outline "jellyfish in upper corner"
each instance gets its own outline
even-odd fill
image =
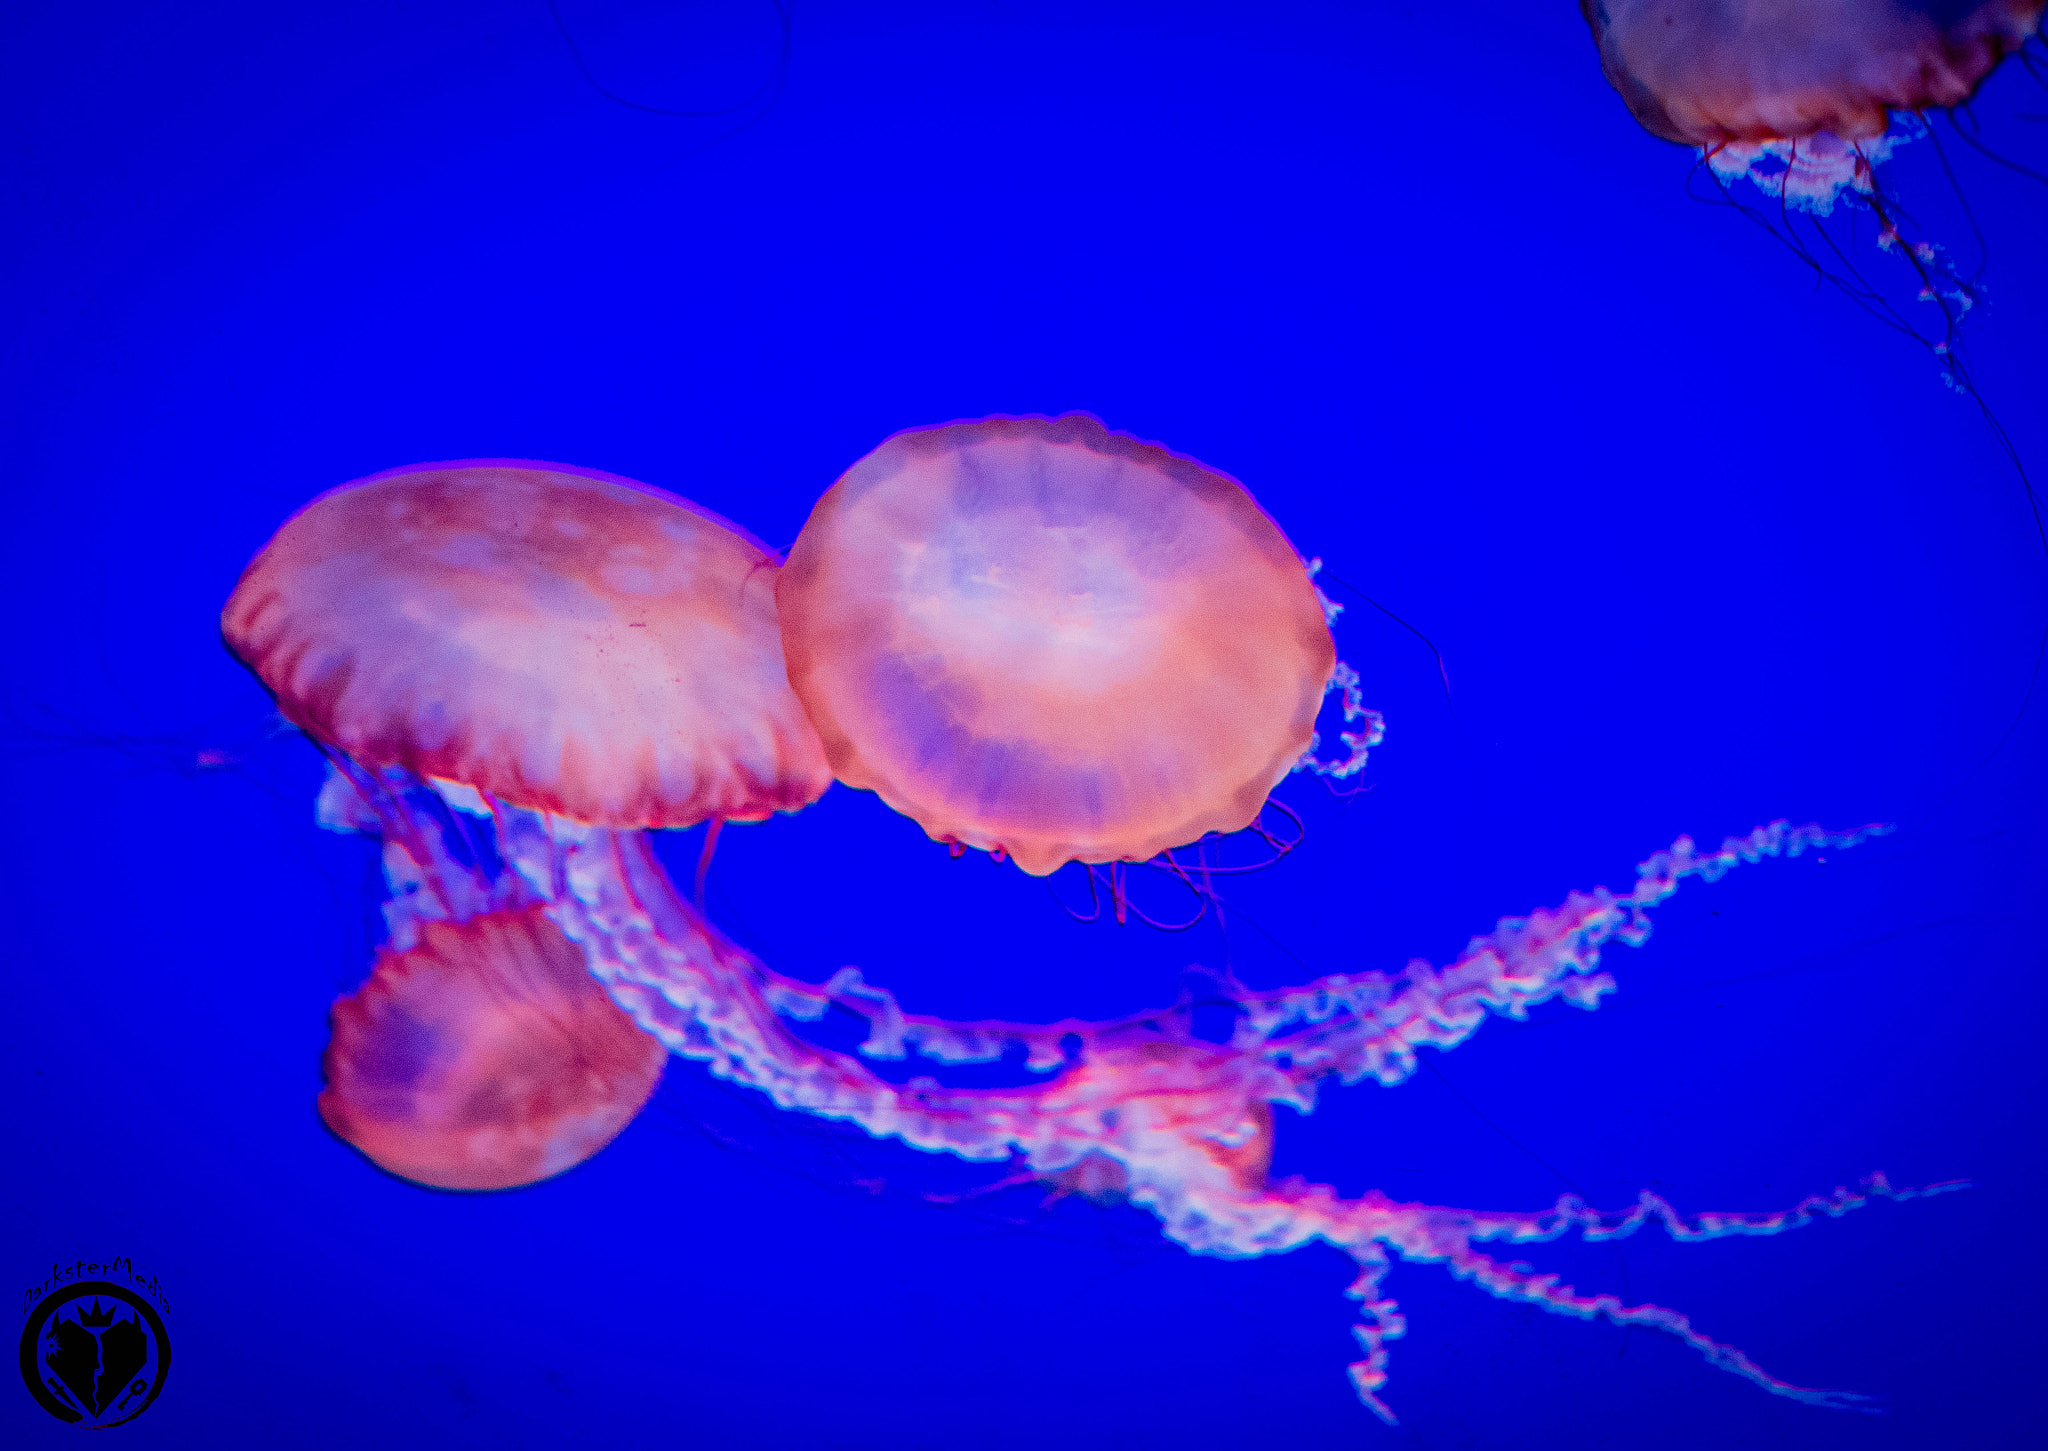
[[[1000,417],[899,432],[849,469],[815,506],[776,585],[790,680],[821,736],[834,774],[914,819],[936,840],[1003,853],[1040,876],[1068,862],[1129,862],[1252,823],[1275,785],[1314,743],[1317,711],[1339,668],[1323,602],[1296,550],[1238,481],[1164,448],[1111,431],[1090,414]]]
[[[1580,0],[1608,77],[1643,126],[1657,136],[1706,149],[1786,146],[1826,135],[1831,141],[1817,144],[1830,156],[1884,135],[1892,113],[1952,107],[1967,100],[1998,63],[2036,34],[2044,0],[1657,0]]]
[[[1580,0],[1607,77],[1646,131],[1695,148],[1722,196],[1779,236],[1806,265],[1883,321],[1928,348],[1949,385],[1984,402],[1959,352],[1960,326],[1982,297],[1978,282],[1958,269],[1939,242],[1921,234],[1880,179],[1879,170],[1900,143],[1934,135],[1928,117],[1946,110],[1962,141],[2010,167],[1984,144],[1966,105],[1989,74],[2037,36],[2046,0]],[[1878,249],[1902,264],[1890,281],[1863,273],[1854,259],[1858,220],[1868,219]],[[1737,183],[1746,183],[1768,203],[1759,210],[1740,196]],[[1960,182],[1944,154],[1941,167],[1960,196]],[[2041,78],[2040,62],[2021,56]]]
[[[2006,56],[2020,50],[2038,30],[2045,0],[1633,0],[1581,0],[1606,76],[1644,128],[1658,137],[1695,147],[1723,187],[1743,178],[1789,210],[1828,215],[1844,195],[1866,202],[1878,213],[1880,245],[1898,247],[1900,219],[1882,197],[1875,172],[1897,142],[1917,133],[1893,129],[1893,119],[1964,104]],[[1936,249],[1922,242],[1910,250],[1926,272]],[[1937,267],[1927,274],[1930,286],[1942,277]]]
[[[290,519],[248,567],[223,612],[223,639],[330,760],[322,821],[383,837],[391,935],[366,986],[336,1005],[320,1110],[334,1132],[394,1174],[441,1188],[503,1188],[550,1176],[595,1153],[635,1115],[658,1082],[665,1056],[583,969],[584,951],[543,913],[548,886],[507,868],[494,822],[508,808],[552,833],[757,820],[810,803],[830,782],[821,745],[785,680],[769,550],[724,521],[667,493],[605,474],[516,461],[477,461],[402,469],[330,491]]]

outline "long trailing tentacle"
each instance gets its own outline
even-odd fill
[[[1361,1323],[1353,1329],[1366,1356],[1349,1369],[1362,1401],[1391,1423],[1394,1414],[1375,1393],[1386,1380],[1387,1341],[1400,1337],[1407,1325],[1396,1303],[1379,1292],[1387,1261],[1382,1244],[1409,1262],[1442,1264],[1454,1275],[1504,1300],[1535,1305],[1556,1314],[1652,1329],[1685,1342],[1714,1366],[1780,1396],[1814,1406],[1870,1411],[1878,1408],[1874,1399],[1858,1393],[1805,1387],[1771,1374],[1738,1348],[1703,1333],[1683,1313],[1652,1303],[1629,1305],[1614,1294],[1582,1295],[1558,1276],[1494,1257],[1474,1246],[1490,1241],[1521,1243],[1551,1241],[1575,1232],[1590,1243],[1622,1238],[1653,1222],[1678,1242],[1698,1242],[1733,1235],[1770,1236],[1807,1225],[1819,1217],[1838,1218],[1879,1198],[1904,1201],[1968,1188],[1960,1179],[1899,1191],[1880,1172],[1853,1189],[1838,1187],[1828,1194],[1810,1196],[1789,1209],[1766,1213],[1702,1213],[1686,1218],[1661,1196],[1645,1190],[1634,1206],[1619,1214],[1601,1214],[1571,1195],[1543,1214],[1475,1213],[1417,1204],[1398,1204],[1377,1195],[1333,1207],[1333,1226],[1322,1237],[1343,1243],[1342,1218],[1355,1217],[1368,1239],[1349,1247],[1360,1265],[1360,1276],[1347,1293],[1361,1301]]]

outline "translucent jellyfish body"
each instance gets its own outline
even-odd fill
[[[607,475],[511,461],[420,466],[349,485],[318,498],[287,523],[249,566],[222,615],[226,643],[270,688],[287,718],[364,766],[454,781],[542,811],[608,825],[677,828],[711,818],[750,820],[810,803],[830,781],[816,736],[786,684],[775,608],[774,563],[766,548],[718,518],[666,493]]]
[[[1726,183],[1743,177],[1792,208],[1827,215],[1841,196],[1870,197],[1878,192],[1874,172],[1897,141],[1917,134],[1917,126],[1887,135],[1893,112],[1915,113],[1964,103],[2005,56],[2021,47],[2039,28],[2042,0],[1581,0],[1607,76],[1643,126],[1655,135],[1701,148],[1716,177]],[[1891,219],[1879,218],[1886,234],[1896,231]]]
[[[898,433],[851,468],[813,509],[777,585],[790,680],[818,728],[835,775],[918,821],[933,838],[1007,853],[1026,871],[1044,875],[1067,861],[1132,861],[1252,822],[1273,784],[1301,759],[1337,658],[1309,572],[1279,529],[1235,480],[1170,451],[1111,431],[1085,413],[1057,417],[1002,417]]]
[[[1890,113],[1952,106],[1967,99],[1989,71],[2037,30],[2043,0],[1633,0],[1581,0],[1607,75],[1646,129],[1665,138],[1701,147],[1797,139],[1825,131],[1845,140],[1873,138],[1886,131]]]
[[[584,954],[537,907],[425,924],[416,947],[382,953],[368,983],[334,1007],[319,1112],[334,1132],[394,1175],[443,1189],[493,1190],[531,1183],[575,1166],[602,1148],[640,1111],[660,1079],[668,1051],[613,1003],[589,972]]]

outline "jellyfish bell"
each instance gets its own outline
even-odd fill
[[[784,677],[770,551],[726,522],[670,494],[609,475],[548,464],[499,460],[417,466],[350,484],[316,499],[284,525],[247,568],[222,614],[223,639],[276,697],[281,713],[321,742],[371,770],[394,767],[577,821],[624,827],[680,827],[711,819],[754,820],[809,804],[830,782],[820,745]]]
[[[615,1005],[587,970],[584,953],[535,907],[425,925],[418,945],[403,952],[385,951],[364,987],[335,1003],[319,1111],[332,1130],[386,1171],[417,1183],[452,1190],[497,1190],[536,1182],[576,1166],[610,1142],[641,1109],[660,1080],[668,1051]]]
[[[1700,147],[1791,141],[1826,133],[1846,142],[1879,137],[1887,130],[1890,112],[1950,107],[1965,101],[2006,55],[2020,48],[2038,29],[2044,0],[1630,0],[1580,0],[1608,78],[1646,129],[1664,138]]]
[[[1292,545],[1237,481],[1170,450],[1111,431],[1089,414],[1000,417],[900,432],[853,466],[815,506],[776,584],[790,681],[820,734],[834,774],[916,820],[934,839],[1008,853],[1025,871],[1043,876],[1069,861],[1130,861],[1252,823],[1272,786],[1301,759],[1337,660],[1321,601]]]

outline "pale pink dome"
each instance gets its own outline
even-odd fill
[[[492,1190],[520,1186],[564,1172],[607,1145],[641,1109],[659,1081],[668,1054],[661,1043],[637,1027],[588,972],[584,954],[537,907],[424,925],[419,944],[408,952],[383,952],[364,987],[335,1003],[319,1111],[336,1134],[394,1175],[443,1189]]]
[[[933,838],[1008,852],[1026,871],[1044,875],[1067,861],[1133,860],[1253,821],[1269,791],[1306,749],[1336,653],[1303,560],[1236,480],[1079,413],[1056,417],[1003,417],[898,433],[850,469],[815,506],[778,584],[789,677],[818,730],[835,775],[917,820]]]
[[[670,494],[611,476],[515,460],[421,466],[342,487],[316,500],[288,521],[248,567],[222,614],[225,641],[271,690],[287,718],[361,763],[461,782],[518,805],[614,827],[682,827],[708,818],[755,819],[812,802],[831,781],[818,740],[786,682],[775,602],[776,561],[765,547],[724,521]]]

